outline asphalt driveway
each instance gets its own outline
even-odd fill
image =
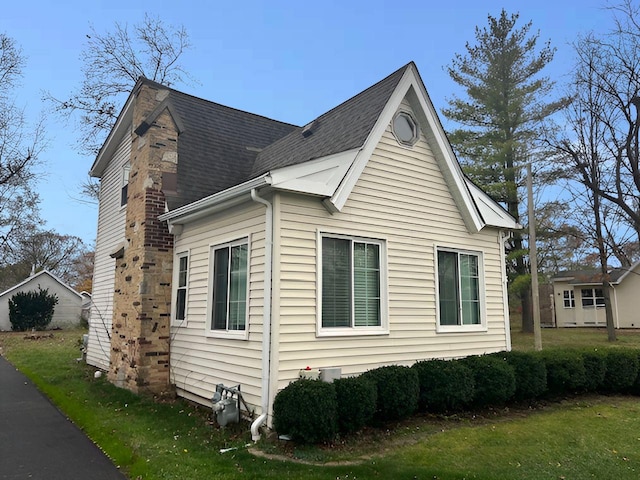
[[[42,395],[30,381],[0,355],[0,479],[73,480],[125,480],[126,478],[85,434],[66,418],[46,397]]]

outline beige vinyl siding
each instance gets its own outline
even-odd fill
[[[498,231],[492,228],[473,235],[469,234],[436,161],[423,135],[413,149],[399,146],[388,127],[341,213],[329,214],[317,198],[282,193],[278,198],[280,235],[276,263],[279,269],[278,344],[274,344],[278,353],[279,389],[298,375],[298,370],[308,365],[314,367],[341,367],[343,375],[353,375],[384,364],[411,364],[420,359],[447,358],[504,350],[506,346],[501,254]],[[324,232],[358,236],[386,241],[387,258],[389,334],[376,336],[316,337],[316,300],[318,229]],[[435,246],[458,248],[483,252],[485,305],[487,332],[437,333]]]
[[[115,273],[115,260],[109,256],[116,251],[125,239],[125,224],[126,208],[121,206],[122,173],[124,165],[130,160],[131,139],[128,131],[121,140],[113,158],[109,163],[100,181],[100,199],[98,217],[98,230],[96,243],[91,312],[90,317],[89,342],[87,354],[87,363],[103,369],[108,369],[110,360],[110,338],[112,322]]]
[[[218,383],[222,383],[228,386],[240,384],[245,399],[249,404],[259,408],[261,401],[261,365],[264,277],[265,207],[254,203],[247,203],[184,226],[182,234],[177,236],[174,246],[174,253],[189,252],[187,305],[185,326],[172,326],[171,357],[171,381],[175,384],[179,394],[195,401],[208,405]],[[214,338],[206,333],[211,292],[210,247],[249,236],[249,278],[248,339]]]
[[[637,298],[640,291],[640,267],[637,267],[628,273],[619,285],[614,286],[611,296],[614,307],[614,316],[617,320],[614,325],[619,328],[640,328],[640,309],[638,309],[638,302]]]

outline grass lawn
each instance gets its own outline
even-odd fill
[[[222,430],[210,421],[210,410],[178,401],[159,403],[114,387],[103,378],[93,379],[93,370],[78,362],[80,331],[59,332],[52,338],[25,340],[22,334],[0,333],[0,343],[7,358],[22,371],[104,450],[131,479],[234,479],[238,478],[381,479],[580,479],[595,478],[638,479],[640,475],[640,400],[634,397],[584,397],[567,399],[557,404],[541,404],[534,409],[514,408],[496,411],[489,410],[456,417],[421,416],[386,429],[367,432],[326,447],[299,447],[274,441],[260,443],[261,452],[285,453],[292,458],[285,460],[253,455],[245,446],[251,442],[247,423]],[[543,346],[558,345],[584,346],[584,342],[605,347],[606,331],[582,331],[566,329],[543,331]],[[640,347],[640,335],[625,332],[617,343]],[[533,342],[533,337],[514,333],[514,348],[523,349]],[[223,454],[220,449],[233,449]]]

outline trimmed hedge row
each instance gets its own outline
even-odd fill
[[[394,365],[370,370],[357,377],[348,377],[325,383],[318,380],[297,380],[279,392],[274,400],[274,427],[277,432],[290,435],[294,440],[304,443],[331,442],[337,435],[356,432],[367,426],[374,426],[407,418],[416,412],[451,413],[482,407],[500,407],[511,402],[527,402],[589,392],[608,394],[640,394],[640,350],[619,348],[603,350],[573,350],[557,349],[538,352],[502,352],[453,360],[421,360],[410,367]]]

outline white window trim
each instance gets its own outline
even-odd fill
[[[575,309],[575,291],[573,290],[563,290],[562,298],[563,306],[564,309]],[[565,292],[569,292],[569,294],[568,298],[564,297]],[[567,299],[568,300],[570,305],[568,307],[566,304]]]
[[[373,238],[354,235],[342,234],[317,230],[316,241],[317,294],[316,303],[317,307],[316,332],[316,337],[334,337],[388,335],[389,331],[388,308],[388,272],[386,239]],[[380,258],[380,326],[372,327],[332,327],[328,328],[322,327],[322,238],[328,237],[377,244],[379,246]]]
[[[596,296],[596,290],[604,290],[599,285],[598,287],[581,287],[581,292],[580,290],[581,295],[580,302],[582,309],[604,308],[605,307],[604,303],[601,304],[597,303],[597,299],[603,299],[603,303],[604,301],[604,291],[602,296]],[[589,299],[593,300],[594,305],[584,305],[583,303],[584,299]],[[591,296],[587,297],[582,295],[583,290],[591,290]]]
[[[172,283],[172,290],[171,315],[171,325],[178,327],[186,327],[188,324],[188,307],[190,268],[190,250],[180,251],[174,255],[174,259]],[[187,274],[185,290],[185,318],[180,321],[176,317],[178,284],[179,282],[179,274],[180,258],[187,257]]]
[[[208,282],[207,305],[207,310],[205,326],[205,337],[244,340],[248,340],[249,328],[249,311],[251,260],[251,236],[248,234],[244,236],[236,237],[232,240],[228,240],[209,245],[209,263]],[[214,271],[214,252],[219,249],[229,247],[237,246],[247,244],[247,272],[246,307],[245,330],[220,330],[211,328],[213,303]]]
[[[420,139],[421,132],[419,124],[416,119],[412,112],[402,109],[400,109],[393,115],[390,126],[391,126],[391,131],[398,145],[406,149],[412,150],[413,148]],[[399,135],[395,132],[395,121],[397,117],[403,115],[408,116],[415,127],[415,133],[411,141],[407,142],[400,139]]]
[[[467,248],[463,248],[441,245],[434,245],[434,252],[435,292],[436,322],[436,333],[457,333],[486,332],[488,331],[486,311],[486,288],[485,281],[484,250],[471,250]],[[438,252],[440,251],[473,255],[478,256],[479,280],[480,322],[480,324],[474,325],[440,325],[440,318],[439,283],[439,275]]]

